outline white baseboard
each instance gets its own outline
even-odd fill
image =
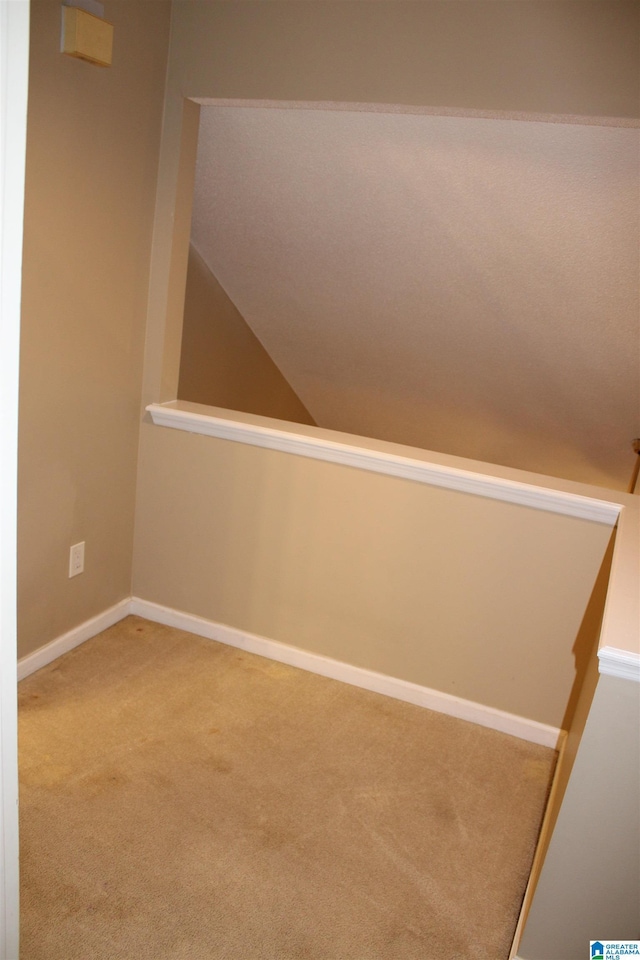
[[[65,653],[118,622],[130,613],[131,599],[127,598],[118,603],[33,652],[18,660],[18,680],[22,679],[46,665]]]
[[[562,732],[557,728],[412,683],[339,661],[170,608],[134,597],[131,601],[129,612],[158,623],[177,628],[280,662],[317,674],[484,726],[541,745],[557,749]]]
[[[499,731],[541,745],[557,749],[563,732],[557,728],[400,679],[385,675],[263,637],[148,601],[133,597],[122,601],[18,661],[18,680],[22,679],[129,615],[134,614],[155,622],[174,627],[292,666]]]

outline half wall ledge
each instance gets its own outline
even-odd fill
[[[146,408],[154,424],[326,461],[458,491],[606,524],[612,526],[617,522],[622,505],[518,479],[525,476],[552,483],[552,479],[519,471],[388,442],[354,436],[320,428],[183,401],[170,401],[162,404],[150,404]]]
[[[614,556],[599,647],[599,669],[602,674],[640,681],[640,498],[619,492],[402,445],[185,401],[176,400],[163,403],[152,403],[145,408],[155,425],[266,448],[290,454],[329,462],[473,495],[617,527]]]

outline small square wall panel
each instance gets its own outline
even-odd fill
[[[77,7],[64,5],[62,9],[62,52],[70,56],[83,59],[99,66],[110,66],[112,61],[113,27],[111,23]]]

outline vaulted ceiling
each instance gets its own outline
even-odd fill
[[[622,126],[374,111],[207,106],[202,108],[192,230],[193,244],[317,423],[324,427],[607,486],[626,488],[634,463],[631,441],[640,434],[640,342],[638,308],[638,130]]]

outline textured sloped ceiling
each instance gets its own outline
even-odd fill
[[[626,488],[635,459],[629,442],[640,434],[638,280],[638,130],[616,127],[374,112],[203,106],[191,237],[196,248],[320,426],[619,488]]]

